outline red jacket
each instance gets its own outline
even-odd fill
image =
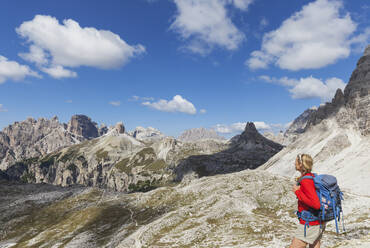
[[[308,210],[311,208],[316,209],[320,209],[320,202],[315,189],[314,183],[312,179],[303,179],[300,183],[300,189],[296,190],[295,193],[298,199],[298,211],[300,212],[303,210]],[[320,225],[319,221],[311,221],[313,222],[309,222],[309,225]],[[303,176],[315,176],[311,173],[307,173]],[[300,224],[305,224],[304,220],[300,219]]]

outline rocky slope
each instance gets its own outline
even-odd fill
[[[0,169],[4,170],[17,161],[24,159],[41,156],[52,152],[64,147],[79,143],[83,141],[91,139],[105,133],[105,129],[99,129],[96,123],[91,121],[89,117],[82,115],[73,115],[68,124],[60,123],[57,117],[53,117],[52,119],[39,118],[38,120],[31,118],[21,122],[17,122],[4,128],[0,133]]]
[[[184,131],[178,138],[178,140],[180,140],[184,142],[196,142],[200,140],[210,139],[219,140],[225,140],[225,138],[221,136],[219,136],[215,130],[212,130],[204,128],[192,128],[194,129],[189,129]]]

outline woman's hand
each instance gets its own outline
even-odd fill
[[[295,184],[294,184],[292,189],[293,189],[294,194],[298,189],[299,191],[300,187],[301,186],[299,186]]]

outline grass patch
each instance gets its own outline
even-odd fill
[[[168,166],[167,165],[163,159],[159,159],[150,164],[144,167],[144,169],[145,169],[156,172],[157,171],[159,171],[164,169]]]
[[[104,151],[103,147],[102,149],[98,150],[95,154],[99,162],[100,161],[105,161],[109,159],[108,152],[109,151]]]
[[[151,180],[147,180],[143,181],[144,180],[140,180],[135,184],[131,183],[130,185],[129,183],[128,190],[131,192],[147,192],[156,188],[159,186],[157,180],[155,179]]]
[[[127,174],[131,174],[131,168],[129,166],[130,158],[127,158],[123,159],[117,163],[116,162],[115,166],[119,171],[120,172],[122,173],[123,172]]]

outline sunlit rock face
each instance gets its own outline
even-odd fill
[[[30,158],[38,157],[58,150],[64,147],[79,143],[99,136],[104,134],[108,131],[104,127],[98,129],[97,124],[88,117],[83,115],[74,115],[68,123],[69,124],[60,123],[56,116],[50,119],[40,118],[37,120],[29,118],[24,121],[14,123],[4,128],[0,133],[0,169],[4,170],[17,161]]]

